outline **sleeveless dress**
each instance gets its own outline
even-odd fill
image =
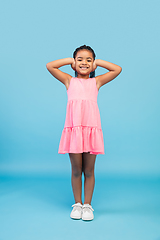
[[[99,111],[97,103],[97,99],[98,91],[96,84],[96,79],[94,78],[83,79],[81,78],[72,77],[70,81],[69,87],[67,91],[68,98],[65,123],[62,133],[60,141],[58,153],[62,154],[69,153],[77,153],[90,152],[90,154],[104,154],[104,148],[103,135],[101,127],[101,123]]]

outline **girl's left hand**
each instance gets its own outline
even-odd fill
[[[96,60],[94,60],[93,65],[93,70],[94,72],[97,67]]]

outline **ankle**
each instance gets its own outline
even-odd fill
[[[75,204],[79,203],[83,205],[82,201],[75,201]]]
[[[91,205],[91,202],[89,202],[85,201],[84,204],[88,204]]]

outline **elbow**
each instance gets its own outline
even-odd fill
[[[46,64],[47,71],[48,69],[49,71],[57,68],[53,67],[51,63],[50,62]]]
[[[49,68],[49,63],[47,63],[46,65],[47,71]]]
[[[116,77],[121,73],[122,69],[120,66],[117,66],[115,71],[115,75]]]
[[[117,70],[118,74],[120,74],[122,70],[123,69],[119,66]]]
[[[119,67],[119,72],[123,71],[122,70],[122,67]]]

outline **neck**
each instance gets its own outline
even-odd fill
[[[77,77],[77,78],[88,79],[89,78],[89,74],[85,75],[78,74]]]

